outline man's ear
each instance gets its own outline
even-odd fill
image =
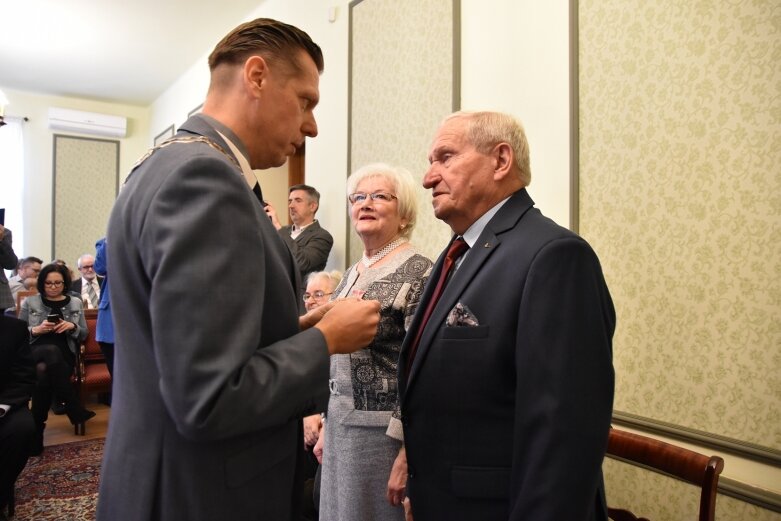
[[[493,177],[496,182],[503,179],[511,172],[514,162],[513,151],[511,147],[508,143],[498,143],[491,152],[494,159],[494,173]]]
[[[260,56],[254,55],[247,59],[244,64],[243,73],[244,85],[253,96],[259,97],[262,91],[265,87],[265,83],[268,79],[269,70],[268,65],[264,58]]]

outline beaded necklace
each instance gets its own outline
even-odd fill
[[[365,253],[362,258],[362,262],[365,267],[368,268],[389,254],[393,250],[408,241],[405,237],[399,237],[383,246],[378,252],[368,258]]]

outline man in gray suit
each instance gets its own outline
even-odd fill
[[[252,170],[279,166],[318,129],[312,112],[319,99],[319,75],[323,66],[321,50],[302,30],[273,20],[258,19],[237,27],[217,45],[209,58],[211,81],[202,114],[191,117],[170,141],[152,150],[132,171],[112,210],[108,232],[109,267],[116,336],[112,413],[101,476],[98,519],[106,521],[145,520],[294,520],[300,497],[300,466],[303,462],[301,418],[325,408],[328,395],[329,354],[351,352],[367,345],[377,330],[379,303],[347,299],[299,317],[298,270],[294,259],[262,209],[262,193]]]
[[[288,208],[289,214],[293,225],[282,226],[272,205],[266,204],[266,213],[271,219],[280,236],[290,249],[294,256],[301,272],[302,294],[305,289],[307,274],[317,271],[321,271],[325,268],[333,243],[333,239],[330,233],[321,227],[315,216],[319,207],[320,193],[313,187],[303,184],[299,184],[289,187]]]
[[[415,520],[484,521],[594,521],[607,519],[601,468],[607,445],[613,399],[612,339],[616,313],[596,255],[585,240],[540,214],[525,188],[531,180],[528,144],[521,125],[505,113],[480,112],[451,114],[439,128],[429,153],[430,167],[423,179],[423,186],[431,190],[434,214],[450,226],[455,235],[447,252],[436,263],[400,353],[399,388],[408,470],[408,494]],[[445,273],[451,251],[460,251],[448,281]]]

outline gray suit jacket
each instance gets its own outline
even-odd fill
[[[601,470],[611,418],[614,380],[611,343],[615,322],[614,308],[596,256],[586,241],[541,215],[524,189],[514,194],[494,216],[450,280],[427,324],[410,368],[408,362],[410,347],[435,284],[428,284],[403,345],[399,365],[399,387],[409,472],[408,489],[415,520],[536,521],[580,521],[606,519]],[[444,255],[435,264],[430,280],[438,280]]]
[[[15,307],[15,302],[10,289],[4,270],[9,270],[14,269],[17,265],[18,259],[12,248],[12,231],[5,227],[3,238],[0,241],[0,315],[7,308],[11,308]]]
[[[301,417],[325,409],[328,395],[328,352],[323,335],[316,328],[298,332],[297,272],[294,260],[239,171],[225,155],[204,143],[175,143],[158,150],[131,173],[112,210],[108,232],[108,270],[112,276],[110,298],[115,320],[115,356],[112,413],[101,476],[98,518],[105,521],[144,520],[287,520],[295,516],[294,507],[300,500],[297,469],[302,451]],[[196,114],[181,127],[179,136],[206,135],[230,153],[228,147],[202,116]]]
[[[295,240],[291,236],[292,226],[282,227],[279,231],[279,235],[288,246],[295,258],[300,271],[302,290],[306,285],[306,277],[310,272],[321,271],[325,268],[333,243],[333,239],[330,233],[321,227],[318,221],[314,221],[311,225],[307,226]]]

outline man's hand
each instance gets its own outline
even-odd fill
[[[411,504],[409,497],[406,497],[403,502],[404,509],[405,513],[405,521],[414,521],[412,513]]]
[[[370,300],[345,299],[336,301],[330,309],[314,327],[318,328],[324,335],[330,354],[342,354],[351,353],[365,347],[372,341],[376,334],[379,321],[379,315],[380,305],[378,301]]]
[[[3,225],[1,223],[0,226],[0,240],[2,240],[4,236],[5,229]]]
[[[264,209],[267,215],[270,219],[272,223],[277,230],[281,229],[282,225],[280,223],[278,219],[277,214],[272,204],[264,201]]]
[[[304,441],[304,448],[308,450],[316,444],[319,437],[322,424],[320,414],[313,414],[315,415],[308,416],[303,419]]]
[[[323,430],[320,434],[318,439],[313,449],[313,453],[317,459],[318,463],[322,465],[323,457],[324,440],[325,436],[325,431]]]
[[[405,497],[406,484],[408,468],[407,464],[405,447],[402,446],[393,464],[388,481],[386,497],[391,505],[396,506],[401,505]]]

